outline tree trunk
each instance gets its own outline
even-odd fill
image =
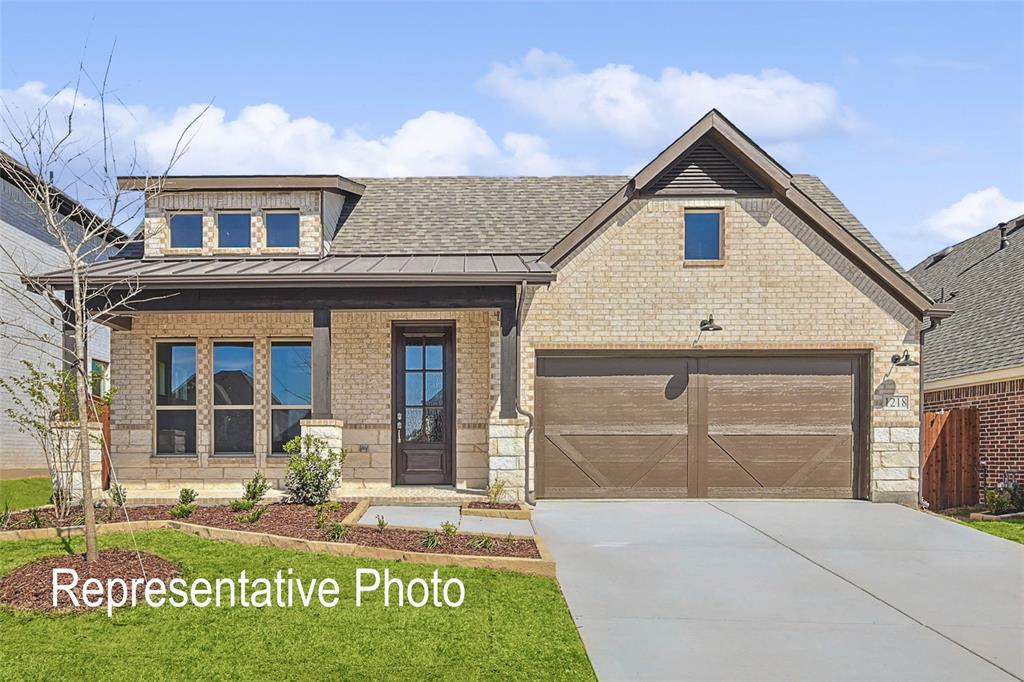
[[[84,308],[84,298],[79,275],[75,274],[73,295],[75,350],[76,359],[75,374],[79,432],[78,442],[80,454],[82,486],[82,499],[86,548],[86,562],[98,561],[98,554],[96,538],[96,525],[91,476],[91,466],[89,432],[90,399],[85,370],[87,359],[86,341],[88,328]]]

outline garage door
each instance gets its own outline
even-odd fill
[[[605,355],[588,357],[538,357],[537,402],[538,407],[536,493],[543,498],[628,497],[853,497],[856,443],[855,374],[858,361],[852,357],[619,357]]]

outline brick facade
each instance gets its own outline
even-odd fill
[[[842,349],[870,352],[872,395],[870,461],[871,498],[916,504],[918,491],[919,370],[915,367],[892,367],[890,357],[907,349],[917,357],[918,323],[881,290],[865,281],[866,277],[827,245],[804,223],[773,199],[638,199],[559,270],[557,282],[531,292],[522,334],[522,387],[524,408],[533,411],[535,353],[552,349],[660,349],[686,351],[697,349],[743,350]],[[724,209],[724,265],[711,267],[690,267],[682,262],[682,215],[687,207]],[[696,339],[698,322],[710,313],[725,330]],[[882,410],[887,395],[908,395],[909,410]]]
[[[322,192],[308,190],[304,191],[268,191],[168,192],[148,198],[144,223],[145,235],[144,249],[146,257],[212,255],[300,255],[321,256],[324,252],[324,232],[322,222]],[[267,248],[266,243],[265,215],[268,210],[297,210],[299,214],[299,249]],[[251,245],[249,249],[219,248],[217,242],[216,211],[248,211],[251,215]],[[202,212],[203,216],[203,247],[196,249],[170,249],[169,216],[176,211]]]
[[[1015,480],[1024,481],[1024,379],[1015,379],[971,386],[950,388],[925,392],[925,410],[936,411],[964,407],[974,407],[978,409],[979,421],[979,459],[985,463],[979,474],[981,489],[1000,484],[1007,475]]]

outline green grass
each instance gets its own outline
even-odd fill
[[[1024,544],[1024,518],[1017,518],[998,521],[962,521],[964,524],[976,529],[1005,539]]]
[[[41,478],[33,478],[6,480],[0,480],[0,510],[4,509],[5,504],[9,506],[10,511],[49,504],[51,492],[51,483],[49,478],[43,477]]]
[[[272,577],[277,570],[293,569],[295,578],[334,577],[342,587],[341,601],[336,607],[250,608],[141,607],[116,610],[111,620],[104,612],[79,615],[42,615],[0,608],[0,667],[3,679],[314,679],[589,680],[595,677],[556,581],[544,578],[478,569],[439,567],[442,579],[457,577],[465,583],[466,601],[457,609],[384,607],[378,592],[355,608],[354,581],[356,567],[384,568],[405,581],[417,576],[430,580],[434,566],[366,560],[214,542],[170,530],[136,533],[140,548],[179,563],[186,578],[236,576],[244,569],[249,577]],[[36,558],[67,551],[60,540],[0,542],[0,575]],[[132,547],[129,535],[100,536],[100,547]],[[73,551],[83,551],[81,539],[73,541]]]

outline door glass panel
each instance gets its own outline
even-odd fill
[[[423,419],[423,431],[422,442],[440,442],[444,440],[443,408],[425,407]]]
[[[423,369],[423,356],[422,347],[417,341],[410,341],[405,349],[405,361],[406,369]]]
[[[419,442],[422,438],[423,414],[423,408],[407,408],[405,415],[405,441]]]
[[[405,396],[406,405],[417,406],[423,404],[423,376],[421,372],[416,371],[406,373]]]
[[[442,345],[437,343],[428,343],[426,346],[426,369],[443,369],[443,356]]]
[[[426,380],[425,403],[428,405],[443,405],[443,372],[426,372]]]

